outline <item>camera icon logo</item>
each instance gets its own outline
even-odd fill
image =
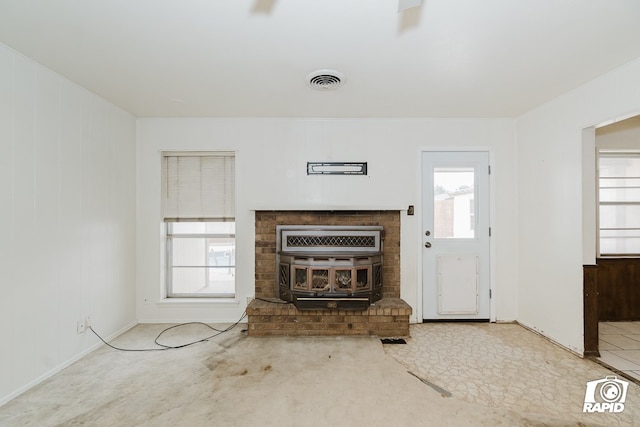
[[[619,413],[623,411],[629,382],[617,378],[616,376],[608,376],[602,379],[587,382],[583,411],[586,413],[592,413],[597,412],[602,413],[606,412],[615,413]]]

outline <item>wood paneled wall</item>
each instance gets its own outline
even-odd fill
[[[93,325],[107,338],[136,322],[136,121],[135,117],[38,64],[0,44],[0,223],[4,229],[0,241],[0,262],[2,266],[0,309],[0,406],[7,401],[76,360],[97,342],[91,333],[77,334],[76,322],[91,315]]]
[[[640,321],[640,259],[632,258],[600,258],[597,259],[598,319],[602,321]]]

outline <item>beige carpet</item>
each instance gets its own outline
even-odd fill
[[[378,338],[248,338],[240,327],[206,342],[182,349],[157,352],[121,352],[102,347],[50,379],[0,408],[0,426],[338,426],[468,426],[475,425],[502,426],[577,425],[573,420],[471,403],[455,397],[448,398],[407,372],[406,368],[385,353]],[[139,325],[113,342],[121,347],[138,348],[152,346],[154,337],[167,325]],[[207,336],[212,332],[203,326],[193,325],[171,331],[163,342],[174,345]]]

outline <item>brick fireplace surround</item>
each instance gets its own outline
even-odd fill
[[[282,335],[291,336],[362,335],[370,335],[382,337],[401,337],[409,335],[409,318],[412,312],[411,307],[400,298],[400,211],[256,211],[255,216],[256,239],[255,244],[255,299],[247,307],[249,335],[256,336]],[[292,304],[279,300],[277,295],[276,260],[276,226],[281,225],[317,225],[362,226],[383,226],[384,230],[382,299],[365,310],[299,310]]]

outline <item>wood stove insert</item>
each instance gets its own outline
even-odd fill
[[[276,229],[277,243],[278,293],[281,299],[292,303],[299,309],[355,309],[360,310],[368,308],[370,304],[382,298],[382,260],[383,226],[297,226],[281,225]]]

